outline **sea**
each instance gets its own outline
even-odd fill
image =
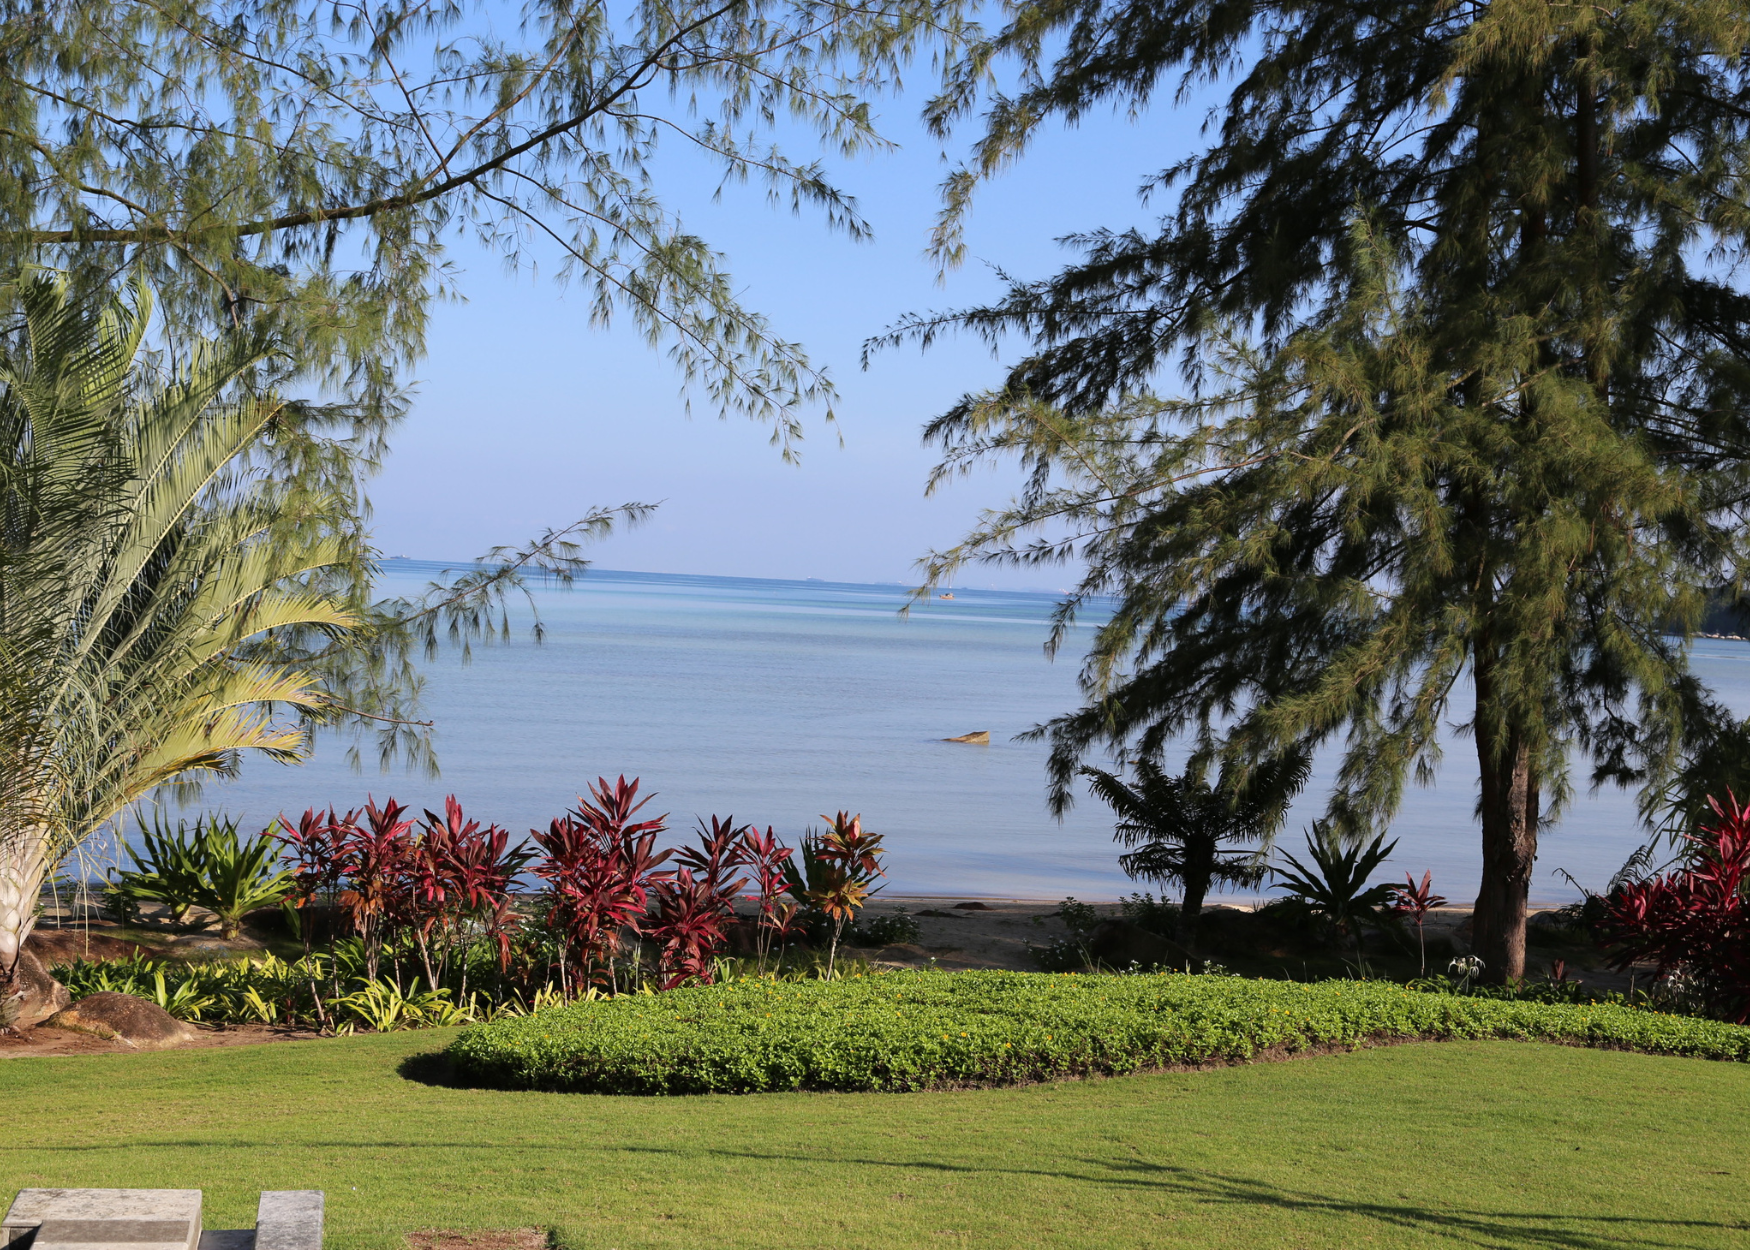
[[[423,666],[425,715],[432,720],[441,776],[379,770],[372,742],[364,742],[362,769],[349,762],[349,740],[325,733],[303,766],[250,761],[238,779],[207,785],[194,807],[235,815],[250,829],[310,807],[345,809],[392,797],[420,811],[455,795],[469,815],[522,834],[564,813],[596,778],[636,777],[678,842],[710,814],[771,827],[790,841],[840,810],[857,814],[885,839],[888,893],[898,896],[1107,901],[1156,886],[1129,880],[1118,867],[1110,811],[1086,795],[1060,820],[1046,808],[1045,745],[1018,736],[1078,703],[1076,678],[1089,630],[1074,630],[1054,661],[1045,654],[1053,594],[955,588],[952,597],[912,601],[908,587],[591,570],[570,588],[536,587],[531,593],[546,636],[533,642],[526,608],[509,642],[474,649],[470,663],[452,650]],[[1379,879],[1431,872],[1435,890],[1457,903],[1474,898],[1480,867],[1474,752],[1468,740],[1449,730],[1435,785],[1410,788],[1389,833],[1397,844]],[[1589,794],[1582,775],[1566,815],[1542,837],[1533,902],[1554,906],[1602,885],[1645,838],[1631,794],[1613,788]],[[1750,711],[1750,643],[1703,639],[1694,645],[1694,667],[1740,715]],[[1320,811],[1336,761],[1327,754],[1276,841],[1300,851],[1305,827]],[[383,594],[419,591],[445,564],[399,559],[385,563]],[[987,730],[988,746],[946,742],[945,738]]]

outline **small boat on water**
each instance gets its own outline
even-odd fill
[[[950,600],[956,598],[952,592],[945,592],[939,595],[939,599]]]

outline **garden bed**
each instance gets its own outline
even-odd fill
[[[732,1093],[789,1090],[894,1091],[996,1085],[1248,1061],[1265,1056],[1415,1039],[1524,1039],[1743,1062],[1750,1059],[1750,1028],[1624,1007],[1503,1001],[1418,992],[1385,982],[1331,981],[1308,984],[1214,976],[899,972],[828,982],[778,983],[756,980],[565,1006],[466,1030],[446,1052],[460,1078],[485,1085],[582,1092],[640,1094]]]

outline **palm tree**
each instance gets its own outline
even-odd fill
[[[283,408],[274,398],[248,394],[248,374],[276,351],[270,336],[251,332],[197,346],[183,365],[166,371],[142,347],[152,308],[144,288],[82,304],[58,277],[38,271],[24,275],[9,291],[24,323],[17,344],[0,352],[0,987],[12,977],[44,879],[80,841],[166,781],[234,773],[245,750],[290,763],[306,754],[307,730],[276,718],[276,708],[320,719],[327,702],[317,677],[263,657],[261,644],[276,630],[310,628],[344,635],[356,622],[343,607],[297,580],[338,560],[339,544],[321,525],[286,524],[274,484],[247,470],[247,457],[267,439]]]
[[[1183,890],[1178,936],[1181,946],[1193,947],[1203,904],[1211,884],[1256,885],[1266,873],[1261,846],[1276,829],[1290,799],[1303,788],[1309,774],[1309,761],[1297,756],[1256,770],[1248,786],[1237,788],[1225,770],[1214,788],[1198,773],[1189,767],[1183,776],[1170,776],[1148,758],[1136,760],[1134,787],[1110,772],[1090,767],[1081,768],[1094,794],[1107,803],[1119,817],[1114,833],[1116,841],[1133,849],[1120,856],[1120,865],[1131,878],[1179,884]]]

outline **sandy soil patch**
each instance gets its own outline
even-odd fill
[[[24,1030],[19,1036],[0,1035],[0,1059],[105,1054],[141,1053],[125,1042],[106,1040],[64,1029],[36,1027]],[[174,1049],[180,1050],[262,1044],[285,1041],[311,1040],[322,1036],[315,1031],[254,1024],[248,1025],[216,1026],[195,1024],[196,1037],[191,1041]]]
[[[406,1240],[409,1250],[547,1250],[550,1238],[545,1230],[536,1228],[457,1230],[422,1230],[409,1233]]]

